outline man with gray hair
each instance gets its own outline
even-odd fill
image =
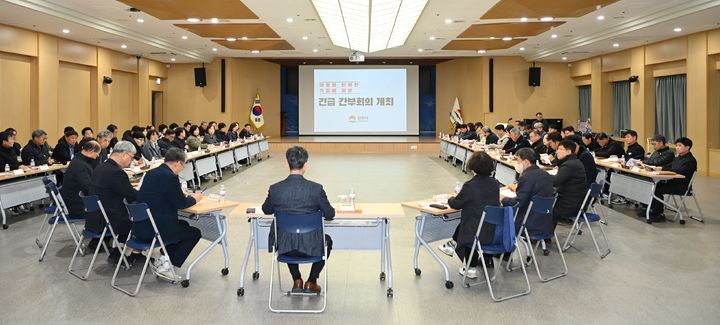
[[[101,150],[98,156],[96,165],[100,163],[105,162],[108,158],[109,153],[108,150],[109,144],[113,137],[113,133],[108,130],[100,130],[97,134],[95,139],[88,137],[82,139],[79,144],[80,148],[86,142],[95,140],[100,146]]]
[[[541,135],[541,137],[545,134],[544,125],[542,122],[535,122],[533,125],[533,129],[539,131]]]
[[[514,128],[509,131],[509,139],[505,145],[502,149],[505,153],[514,154],[521,148],[527,148],[531,147],[531,146],[528,140],[522,137],[520,128]]]
[[[90,187],[90,195],[98,195],[119,242],[125,243],[131,229],[131,223],[123,201],[133,202],[137,200],[137,190],[130,184],[129,177],[123,169],[131,166],[136,149],[134,145],[127,141],[119,141],[114,147],[113,151],[109,158],[98,166],[93,172]],[[95,232],[101,232],[106,223],[101,213],[93,213],[86,216],[86,228]],[[126,259],[131,263],[144,263],[145,257],[139,252],[134,252]],[[112,263],[117,263],[120,258],[120,250],[116,247],[107,258]]]
[[[21,157],[24,165],[31,165],[33,162],[36,166],[39,165],[52,164],[53,160],[50,156],[50,148],[47,142],[47,133],[41,129],[37,129],[32,132],[32,138],[24,148],[21,153]]]

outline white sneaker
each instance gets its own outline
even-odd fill
[[[474,279],[475,279],[478,277],[477,273],[477,269],[474,267],[470,267],[467,272],[467,278]],[[465,275],[465,267],[463,266],[459,268],[459,273],[461,276]]]
[[[456,244],[451,240],[437,247],[443,253],[447,255],[452,257],[454,254],[456,246]]]
[[[168,259],[165,255],[161,255],[159,259],[158,259],[153,263],[151,265],[152,272],[157,276],[166,280],[173,282],[178,282],[183,279],[175,272],[174,268],[170,263]]]

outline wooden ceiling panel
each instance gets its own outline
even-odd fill
[[[188,30],[190,32],[202,37],[211,38],[222,38],[235,37],[239,39],[244,36],[250,38],[279,38],[281,37],[266,24],[262,23],[253,23],[249,24],[176,24],[175,26]]]
[[[501,0],[489,10],[480,18],[485,19],[495,19],[518,18],[525,17],[530,18],[553,17],[581,17],[595,10],[598,5],[604,7],[618,1],[619,0],[554,0],[550,1],[544,0]]]
[[[563,24],[563,22],[525,22],[523,23],[504,23],[482,24],[475,24],[471,26],[458,36],[458,38],[485,38],[496,37],[500,38],[508,36],[513,37],[526,37],[539,35],[553,28]]]
[[[233,42],[229,42],[225,40],[212,40],[215,42],[230,49],[239,50],[258,50],[262,51],[271,50],[294,50],[295,48],[289,43],[285,40],[246,40],[244,41],[240,40]]]
[[[452,40],[441,49],[446,50],[488,50],[507,49],[526,40],[524,39],[514,39],[510,41],[505,41],[498,39],[493,40]]]
[[[162,20],[184,20],[191,17],[203,19],[217,18],[222,19],[259,19],[253,12],[239,0],[214,0],[210,1],[190,0],[118,0],[129,6],[137,8],[150,15]]]

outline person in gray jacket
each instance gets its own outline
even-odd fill
[[[144,158],[151,161],[155,159],[162,159],[163,157],[158,141],[159,135],[157,131],[151,130],[147,132],[147,138],[148,140],[142,148],[142,154]]]
[[[668,147],[666,143],[667,141],[665,136],[661,135],[656,135],[651,139],[651,143],[654,148],[654,152],[650,156],[643,159],[643,163],[647,165],[663,167],[663,169],[669,169],[675,156],[674,152]]]
[[[203,143],[211,145],[215,145],[220,143],[219,142],[216,136],[215,127],[213,124],[209,125],[205,131],[205,135],[203,138]]]

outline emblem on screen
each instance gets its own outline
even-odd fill
[[[360,116],[354,115],[350,115],[347,117],[347,121],[353,123],[364,122],[368,122],[369,119],[368,116]]]

